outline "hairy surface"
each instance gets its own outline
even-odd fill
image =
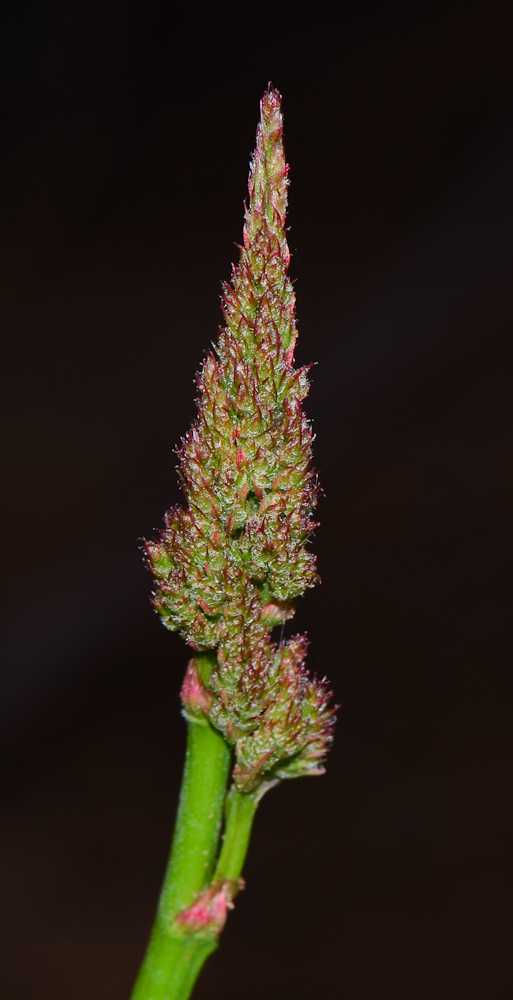
[[[249,791],[270,780],[320,772],[334,722],[325,683],[310,678],[304,665],[306,639],[299,636],[277,646],[271,639],[271,629],[294,615],[294,600],[317,581],[315,557],[309,549],[317,487],[311,464],[312,433],[301,404],[309,388],[306,368],[294,368],[293,357],[296,338],[295,296],[288,274],[290,256],[285,234],[288,176],[283,145],[280,95],[269,87],[261,103],[261,115],[249,178],[249,197],[239,264],[233,268],[232,283],[223,288],[224,325],[214,352],[208,353],[198,379],[198,416],[178,452],[186,506],[169,510],[159,541],[145,543],[148,562],[157,582],[153,602],[167,628],[178,631],[195,650],[216,652],[209,660],[201,656],[191,668],[201,690],[200,707],[236,750],[235,782],[240,789]]]

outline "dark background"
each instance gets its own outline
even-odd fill
[[[161,524],[164,511],[179,499],[173,449],[194,416],[193,376],[220,322],[219,293],[240,239],[247,172],[262,91],[271,78],[284,95],[286,149],[291,164],[290,233],[300,332],[298,362],[317,361],[308,409],[317,433],[315,457],[325,492],[315,544],[323,585],[301,602],[293,628],[309,630],[311,669],[331,677],[340,707],[336,741],[325,778],[290,783],[270,793],[260,808],[247,866],[247,888],[197,989],[198,1000],[341,996],[345,1000],[508,1000],[513,994],[511,840],[511,654],[513,263],[513,10],[510,3],[343,5],[338,8],[212,5],[207,15],[196,5],[88,0],[65,3],[18,1],[3,9],[1,43],[0,278],[2,309],[2,651],[1,996],[11,1000],[126,1000],[147,941],[171,834],[185,741],[177,696],[187,656],[182,640],[165,632],[149,606],[150,579],[143,568],[137,542]]]

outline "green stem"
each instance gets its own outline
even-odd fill
[[[247,852],[254,817],[258,803],[258,801],[252,794],[240,792],[233,786],[226,799],[226,825],[220,854],[216,868],[214,879],[225,879],[234,880],[240,877]]]
[[[186,933],[178,927],[174,919],[179,911],[189,908],[196,897],[211,881],[218,847],[230,762],[230,751],[222,736],[204,719],[189,719],[186,758],[172,848],[155,922],[145,958],[130,1000],[187,1000],[206,957],[217,947],[217,937],[214,932]]]

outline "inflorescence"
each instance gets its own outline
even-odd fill
[[[294,368],[293,359],[296,338],[295,297],[287,272],[290,256],[285,234],[288,170],[284,155],[280,94],[270,86],[262,99],[256,146],[250,169],[249,194],[240,259],[223,291],[224,326],[198,377],[198,416],[178,452],[186,506],[169,510],[159,540],[145,543],[148,563],[156,579],[153,603],[167,628],[179,631],[196,652],[188,667],[182,693],[186,714],[204,713],[235,749],[234,783],[240,791],[260,793],[279,779],[323,772],[322,762],[332,738],[334,715],[326,682],[311,678],[305,668],[306,640],[302,635],[278,644],[271,639],[271,630],[293,616],[295,599],[318,581],[315,559],[308,546],[317,494],[316,478],[311,466],[312,431],[301,406],[309,387],[306,368]]]

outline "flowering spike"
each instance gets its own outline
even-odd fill
[[[147,561],[155,577],[154,605],[168,629],[177,630],[197,651],[214,651],[214,665],[207,678],[200,675],[194,659],[189,667],[183,690],[185,712],[204,713],[235,748],[237,760],[233,776],[237,789],[257,793],[282,778],[322,773],[322,761],[331,740],[334,720],[325,683],[309,678],[304,665],[307,641],[300,636],[278,646],[271,641],[271,629],[294,614],[293,600],[318,581],[315,558],[307,546],[313,528],[317,486],[311,467],[312,431],[300,404],[308,392],[307,369],[292,367],[296,338],[295,295],[287,273],[290,257],[285,232],[288,178],[282,138],[281,97],[270,84],[263,98],[248,186],[249,195],[239,262],[233,269],[231,285],[224,284],[222,306],[225,323],[213,352],[208,352],[198,379],[198,417],[179,449],[180,475],[188,505],[168,511],[159,541],[145,543]]]

